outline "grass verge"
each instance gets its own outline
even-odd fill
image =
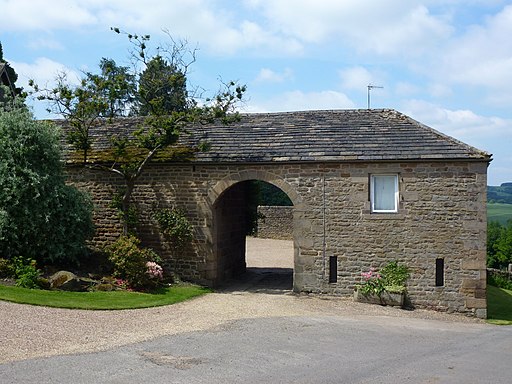
[[[122,291],[100,292],[76,292],[54,291],[31,289],[8,286],[0,286],[0,300],[8,301],[18,303],[60,308],[94,310],[109,310],[134,309],[169,305],[183,301],[211,292],[208,288],[200,287],[195,285],[183,284],[161,289],[154,293],[145,293]]]
[[[488,285],[487,288],[487,304],[488,306],[487,311],[488,317],[487,322],[492,324],[503,325],[512,325],[512,291]]]

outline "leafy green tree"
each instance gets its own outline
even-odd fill
[[[123,234],[128,234],[132,209],[131,202],[132,194],[138,180],[155,156],[170,147],[176,146],[180,136],[195,124],[207,124],[219,119],[227,124],[239,119],[235,109],[236,104],[241,101],[246,88],[234,82],[227,82],[213,97],[205,99],[199,106],[196,97],[188,93],[186,75],[189,65],[195,61],[195,50],[190,51],[185,42],[176,43],[171,37],[171,46],[164,48],[160,47],[156,55],[148,53],[149,35],[135,35],[122,32],[117,28],[112,28],[114,32],[126,34],[135,49],[131,56],[139,63],[132,75],[128,77],[126,68],[115,66],[123,76],[115,76],[115,81],[111,81],[110,73],[100,64],[101,73],[97,75],[86,74],[79,86],[73,88],[61,78],[56,89],[42,91],[39,98],[49,100],[54,110],[64,116],[71,126],[69,141],[76,150],[83,151],[83,164],[88,165],[88,156],[92,146],[90,131],[96,124],[105,123],[102,118],[107,117],[111,120],[124,116],[125,108],[118,108],[119,104],[125,106],[134,100],[133,113],[143,113],[146,117],[131,137],[113,137],[109,157],[104,162],[111,165],[95,164],[91,166],[115,173],[123,177],[124,185],[119,202],[119,206],[123,220]],[[176,153],[183,155],[188,155],[207,146],[201,144],[193,148],[177,148]],[[132,82],[134,78],[139,79],[137,90],[132,96],[133,89]],[[113,67],[113,61],[104,59],[107,68]],[[35,84],[35,91],[40,91]]]
[[[138,86],[138,109],[137,114],[141,116],[147,116],[153,114],[161,115],[174,112],[182,112],[187,109],[189,101],[187,97],[187,84],[186,75],[183,70],[179,69],[176,64],[170,63],[161,56],[156,56],[148,62],[145,70],[140,74]]]
[[[496,259],[498,264],[500,268],[508,266],[509,263],[512,263],[512,221],[509,221],[502,229],[499,237],[495,243],[496,255]]]
[[[19,256],[36,260],[40,263],[53,263],[76,264],[86,251],[85,242],[93,234],[92,209],[89,199],[75,188],[66,185],[62,167],[59,133],[53,125],[35,120],[27,109],[16,109],[11,111],[0,111],[0,256],[10,258]]]
[[[254,181],[258,186],[259,190],[258,195],[258,205],[275,206],[292,206],[293,204],[287,194],[279,188],[269,183],[261,181]]]
[[[118,66],[113,59],[102,58],[99,65],[101,73],[99,75],[88,72],[86,74],[86,82],[93,91],[98,93],[98,98],[105,101],[103,105],[105,108],[99,111],[102,117],[112,118],[120,116],[124,116],[128,115],[133,107],[136,97],[137,88],[135,76],[131,74],[128,67]]]
[[[509,220],[505,226],[495,221],[488,222],[487,239],[487,266],[490,268],[502,269],[507,267],[512,261],[512,220]]]
[[[3,48],[0,42],[0,75],[3,74],[0,79],[0,109],[5,110],[16,108],[24,105],[25,95],[22,88],[16,87],[15,82],[17,81],[18,77],[17,73],[3,57]]]
[[[87,162],[88,154],[92,144],[90,133],[91,128],[99,124],[99,120],[107,112],[108,104],[104,99],[96,96],[94,84],[87,83],[87,79],[82,79],[81,84],[75,87],[70,85],[66,73],[59,73],[56,79],[56,86],[51,89],[42,89],[30,79],[29,85],[33,87],[38,99],[41,100],[46,100],[50,102],[50,106],[46,111],[60,115],[66,119],[69,124],[69,128],[66,132],[68,143],[73,145],[76,149],[82,151],[84,164]]]
[[[496,244],[501,235],[501,233],[503,230],[503,226],[499,222],[495,221],[489,221],[487,229],[487,266],[490,268],[497,268],[498,264],[499,264],[496,257]]]

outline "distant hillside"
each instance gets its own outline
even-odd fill
[[[501,186],[487,186],[487,201],[490,203],[499,203],[512,204],[512,182],[508,182],[506,183],[502,183]]]

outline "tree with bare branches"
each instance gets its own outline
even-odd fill
[[[120,192],[119,207],[123,221],[123,233],[127,234],[129,230],[132,194],[137,182],[150,162],[162,151],[177,144],[180,136],[195,124],[207,124],[219,120],[227,124],[235,121],[239,118],[235,108],[242,100],[247,87],[232,81],[221,84],[221,88],[213,97],[201,98],[195,90],[190,91],[186,73],[196,59],[196,49],[189,49],[186,41],[176,41],[168,34],[170,45],[156,47],[156,53],[150,53],[148,46],[151,36],[126,33],[116,28],[111,29],[116,33],[126,35],[132,44],[131,59],[133,68],[129,72],[128,67],[119,67],[113,60],[103,59],[100,65],[100,74],[85,73],[79,85],[73,87],[62,74],[57,80],[57,86],[51,89],[41,89],[32,83],[39,99],[49,100],[51,110],[61,115],[68,120],[70,128],[68,140],[77,151],[81,151],[84,165],[89,167],[98,168],[120,175],[124,181],[124,189]],[[122,118],[127,115],[145,116],[140,125],[131,137],[112,137],[111,146],[111,156],[107,160],[108,164],[91,164],[88,159],[92,144],[90,130],[99,124],[106,124],[114,119]],[[200,145],[188,151],[201,150]]]

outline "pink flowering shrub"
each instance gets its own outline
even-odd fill
[[[373,268],[370,268],[369,272],[362,272],[361,275],[362,277],[365,281],[369,281],[373,279],[380,279],[381,277],[379,273]]]
[[[362,293],[366,295],[371,294],[375,294],[380,296],[385,289],[384,281],[380,274],[374,268],[370,268],[369,272],[362,272],[361,275],[363,282],[358,288]]]
[[[409,270],[406,266],[398,264],[395,260],[389,263],[379,272],[372,268],[367,272],[361,272],[362,284],[357,286],[358,290],[365,295],[373,294],[380,296],[385,291],[399,293],[405,292],[406,282],[410,276]]]
[[[127,282],[124,280],[120,278],[115,278],[113,282],[114,286],[118,288],[119,289],[127,289],[128,287]]]
[[[163,278],[163,268],[155,261],[159,261],[158,255],[151,250],[140,246],[140,240],[133,236],[121,236],[118,240],[107,248],[107,254],[114,267],[114,276],[123,281],[127,288],[131,288],[137,290],[150,290],[156,288]]]
[[[163,278],[163,268],[158,264],[156,262],[148,261],[146,264],[147,269],[146,273],[153,279],[162,280]]]

